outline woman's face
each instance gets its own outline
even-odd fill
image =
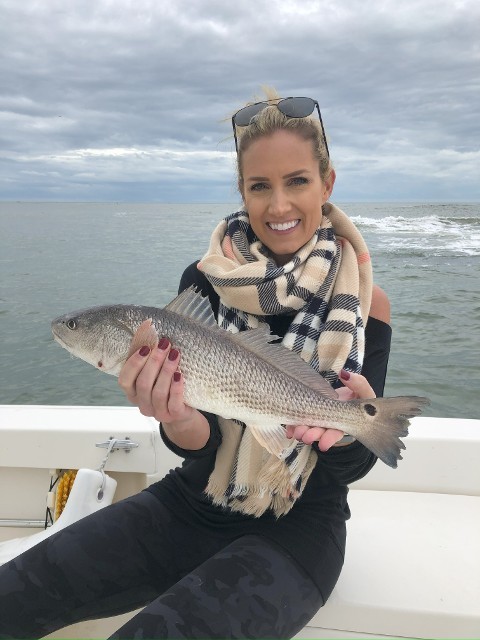
[[[286,264],[298,250],[312,238],[322,219],[322,206],[330,196],[335,179],[335,174],[333,170],[325,183],[320,177],[318,161],[314,156],[311,141],[305,140],[292,131],[280,130],[271,135],[260,138],[254,142],[242,153],[242,173],[243,179],[242,194],[252,227],[256,235],[270,251],[277,264],[282,265]]]

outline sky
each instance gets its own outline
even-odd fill
[[[262,99],[262,85],[274,86],[282,96],[309,96],[319,101],[337,177],[333,200],[341,202],[405,201],[480,202],[480,2],[473,0],[165,0],[0,0],[0,200],[164,202],[237,202],[234,146],[229,116],[253,98]]]

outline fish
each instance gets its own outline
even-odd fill
[[[280,338],[270,333],[268,325],[262,324],[259,328],[233,333],[219,327],[207,298],[190,286],[163,308],[124,304],[96,306],[62,315],[51,322],[54,339],[72,354],[106,373],[117,376],[127,359],[143,345],[156,348],[160,337],[165,337],[182,353],[179,367],[184,380],[184,402],[191,407],[246,424],[261,445],[280,459],[285,449],[286,425],[305,425],[338,429],[354,437],[390,467],[395,468],[405,446],[401,438],[407,436],[411,417],[418,416],[430,400],[420,396],[404,396],[340,401],[334,388],[297,354],[276,342]]]

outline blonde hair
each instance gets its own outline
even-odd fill
[[[286,116],[275,106],[281,98],[273,87],[262,87],[265,95],[264,100],[273,103],[254,116],[248,126],[236,128],[238,149],[237,158],[237,175],[240,191],[243,183],[242,168],[242,160],[243,154],[253,142],[265,136],[269,136],[280,130],[291,131],[303,139],[311,141],[314,157],[318,160],[320,177],[324,181],[328,178],[333,168],[324,142],[322,128],[316,115],[303,118],[290,118]],[[247,106],[261,100],[261,98],[248,103]]]

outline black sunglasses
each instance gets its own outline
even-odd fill
[[[322,119],[318,102],[310,98],[304,97],[290,97],[281,99],[277,102],[269,101],[263,101],[245,107],[236,112],[232,118],[232,124],[234,135],[236,150],[238,154],[238,145],[236,133],[236,126],[241,127],[249,126],[253,117],[268,106],[276,106],[287,118],[303,118],[312,114],[315,108],[317,109],[322,131],[323,139],[328,156],[329,158],[329,151]]]

